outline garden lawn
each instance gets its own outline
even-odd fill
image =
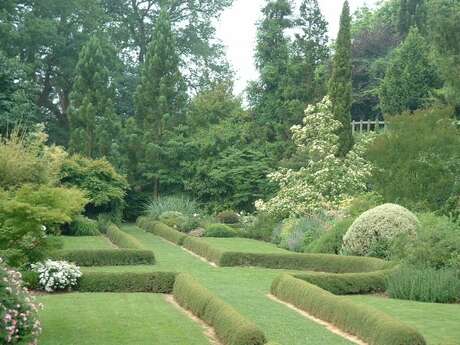
[[[179,309],[164,300],[164,295],[158,294],[126,293],[72,293],[65,294],[42,296],[38,298],[45,306],[44,310],[40,312],[40,317],[43,327],[43,332],[39,341],[40,345],[113,345],[117,344],[150,345],[209,345],[209,341],[203,333],[202,327],[193,321]]]
[[[74,250],[87,249],[91,250],[106,249],[112,249],[116,247],[104,236],[60,236],[63,242],[63,249],[68,250]]]
[[[372,296],[349,296],[354,301],[366,304],[381,310],[394,317],[419,330],[430,345],[460,345],[460,304],[447,304],[427,303],[401,300]]]
[[[249,253],[289,253],[289,252],[274,245],[269,243],[264,242],[251,239],[241,238],[218,238],[206,237],[201,239],[222,251],[242,252]]]

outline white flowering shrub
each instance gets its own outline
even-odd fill
[[[21,274],[4,266],[0,257],[0,340],[1,344],[23,344],[34,345],[38,344],[38,337],[41,332],[41,325],[38,319],[38,309],[42,307],[41,304],[35,303],[34,297],[30,295],[27,289],[22,286]]]
[[[287,169],[283,168],[269,175],[269,179],[279,185],[279,192],[269,201],[256,200],[256,207],[259,211],[268,213],[276,217],[282,218],[311,215],[326,210],[336,210],[343,201],[358,193],[365,191],[367,180],[371,174],[371,165],[364,157],[365,146],[374,136],[364,136],[356,142],[352,150],[344,157],[337,157],[338,145],[338,137],[335,133],[342,123],[334,119],[331,109],[331,101],[326,97],[323,101],[315,105],[310,105],[306,110],[302,125],[292,126],[293,139],[298,151],[306,153],[310,159],[307,165],[298,170]]]
[[[343,237],[342,253],[351,255],[387,257],[391,244],[398,236],[403,235],[411,237],[415,237],[419,222],[416,216],[406,208],[395,204],[384,204],[371,209],[361,214],[352,224]]]
[[[39,284],[41,288],[48,292],[52,292],[58,290],[68,290],[77,285],[78,279],[82,274],[78,266],[64,261],[57,261],[47,260],[43,263],[40,262],[32,265],[32,270],[38,273],[39,277]]]

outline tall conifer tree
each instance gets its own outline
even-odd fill
[[[338,131],[339,141],[338,156],[344,156],[349,152],[353,145],[353,140],[351,126],[352,83],[351,45],[351,21],[349,3],[345,1],[343,7],[340,22],[340,27],[336,43],[336,50],[333,59],[333,69],[331,78],[329,82],[329,95],[332,102],[332,111],[336,119],[341,122],[342,126]]]
[[[69,114],[70,122],[70,150],[77,153],[81,153],[92,158],[98,158],[104,156],[108,158],[114,158],[120,129],[120,120],[115,111],[115,99],[116,95],[114,81],[116,77],[116,72],[120,66],[114,49],[107,41],[94,36],[83,46],[76,69],[76,76],[71,95],[71,109]]]
[[[167,10],[163,8],[157,20],[154,31],[152,41],[149,46],[141,74],[141,81],[135,95],[135,100],[137,123],[143,134],[144,149],[141,164],[144,179],[142,188],[153,191],[155,197],[159,196],[161,182],[167,180],[170,169],[171,159],[168,153],[168,142],[172,130],[183,121],[187,97],[186,92],[186,85],[179,68],[180,61],[177,49],[175,36],[172,31],[170,18]]]

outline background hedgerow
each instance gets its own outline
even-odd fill
[[[73,220],[68,226],[64,228],[63,233],[64,235],[73,236],[96,236],[100,235],[99,226],[97,221],[88,218],[84,216],[80,215],[81,216],[76,216]]]
[[[204,287],[189,274],[179,274],[174,284],[173,295],[177,302],[183,307],[190,310],[192,313],[213,327],[219,339],[226,345],[261,345],[266,343],[265,335],[257,327],[254,323],[247,319]]]
[[[155,258],[153,252],[148,250],[128,249],[100,249],[98,250],[60,250],[52,253],[51,258],[57,260],[63,260],[75,263],[80,266],[107,266],[155,264]]]
[[[225,224],[217,223],[213,224],[211,224],[206,227],[204,235],[206,237],[218,237],[225,238],[234,237],[238,236],[237,230]]]

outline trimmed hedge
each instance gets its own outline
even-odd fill
[[[271,288],[271,293],[280,299],[293,305],[324,321],[331,323],[342,330],[357,336],[372,345],[426,345],[424,338],[414,329],[408,326],[384,313],[368,306],[356,303],[339,296],[333,294],[314,285],[293,277],[287,274],[282,274],[273,281]]]
[[[84,272],[82,276],[79,280],[79,285],[72,290],[83,292],[140,292],[163,293],[171,293],[177,273],[169,272],[151,272],[145,273],[115,272]],[[38,272],[27,271],[22,273],[23,279],[26,285],[30,289],[37,289],[39,285],[38,282]]]
[[[137,221],[137,225],[141,228],[148,232],[150,232],[161,237],[178,245],[182,245],[187,235],[172,228],[163,223],[156,221],[151,220],[146,217],[139,217]]]
[[[337,295],[358,294],[362,294],[380,292],[384,292],[386,289],[386,280],[393,270],[380,270],[380,271],[361,273],[345,273],[339,274],[335,273],[313,272],[294,274],[294,277],[308,282]]]
[[[167,272],[151,272],[145,273],[119,272],[85,272],[79,280],[78,290],[82,292],[140,292],[163,293],[172,293],[174,283],[177,273]]]
[[[185,238],[183,243],[183,247],[193,252],[198,255],[207,259],[210,261],[220,265],[221,256],[223,255],[223,252],[217,249],[208,243],[198,238],[192,237]]]
[[[155,258],[153,252],[148,250],[120,249],[103,249],[101,250],[63,250],[55,251],[51,256],[52,259],[72,262],[80,266],[107,266],[130,265],[155,264]]]
[[[327,254],[274,254],[276,253],[267,254],[230,252],[223,252],[220,258],[219,266],[256,266],[277,269],[288,269],[340,273],[351,273],[372,272],[388,268],[393,264],[380,259],[364,257],[342,256]]]
[[[247,319],[204,287],[189,274],[179,274],[176,279],[173,290],[173,294],[177,302],[183,307],[189,310],[195,315],[213,327],[219,339],[226,345],[260,345],[265,344],[266,340],[262,331],[258,329],[254,323]]]
[[[106,235],[110,241],[120,248],[129,249],[144,249],[143,245],[135,238],[119,229],[120,228],[116,225],[112,223],[107,226]]]

